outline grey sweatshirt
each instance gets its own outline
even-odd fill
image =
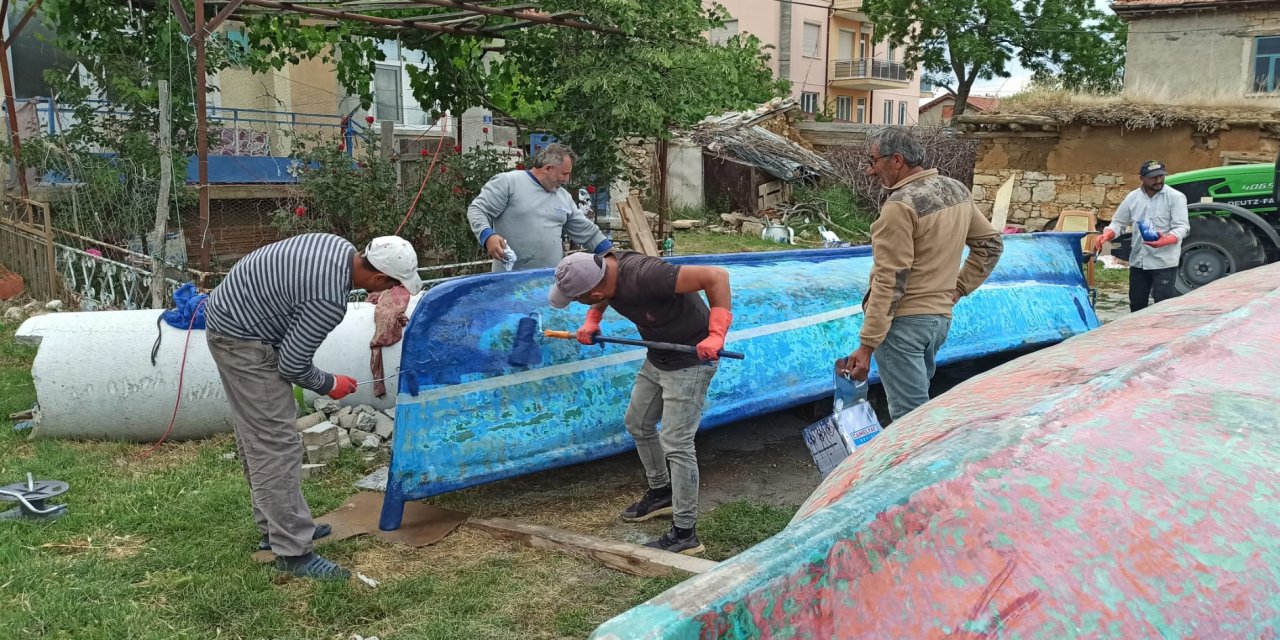
[[[518,258],[513,270],[555,267],[563,255],[562,235],[566,233],[571,240],[597,253],[602,253],[613,245],[592,221],[583,215],[566,190],[560,188],[553,192],[547,191],[528,170],[515,170],[499,174],[490,179],[468,208],[468,221],[481,246],[495,233],[505,239]],[[502,262],[494,260],[492,271],[497,272],[506,270]]]

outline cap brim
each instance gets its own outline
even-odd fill
[[[561,309],[566,308],[573,300],[561,291],[558,286],[553,285],[550,289],[548,295],[549,302],[554,308]]]
[[[422,289],[423,283],[421,279],[417,274],[414,274],[408,278],[400,280],[401,285],[412,295],[418,294]]]
[[[1167,170],[1163,169],[1159,169],[1148,173],[1145,177],[1155,177],[1166,176],[1168,175]]]

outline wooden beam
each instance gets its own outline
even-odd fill
[[[170,5],[180,25],[181,30],[186,35],[191,37],[194,33],[194,28],[180,0],[170,0]]]
[[[658,550],[635,544],[608,540],[589,535],[534,524],[494,518],[496,519],[471,519],[465,525],[499,539],[509,541],[536,548],[560,551],[595,560],[613,569],[634,575],[653,577],[703,573],[715,567],[717,563],[706,559]]]
[[[243,0],[230,0],[225,7],[216,14],[205,26],[206,32],[210,33],[214,31],[242,4]]]
[[[1013,114],[983,114],[963,114],[954,118],[957,123],[980,125],[984,124],[1001,125],[1013,124],[1034,125],[1050,125],[1061,124],[1055,119],[1048,116]]]
[[[467,29],[449,26],[364,15],[341,10],[305,5],[292,2],[277,2],[273,0],[242,0],[245,4],[302,14],[369,23],[382,26],[412,28],[426,31],[446,33],[477,37],[491,37],[484,32],[474,29]]]
[[[9,36],[5,43],[8,46],[12,46],[12,44],[41,5],[43,0],[35,0],[28,8],[18,24],[14,28],[10,30]],[[8,15],[6,11],[4,15]]]
[[[964,139],[982,139],[1005,138],[1056,138],[1060,137],[1059,133],[1054,132],[1034,131],[1015,132],[1013,131],[978,131],[960,134],[958,137]]]
[[[501,7],[488,7],[458,0],[416,0],[423,4],[468,11],[481,14],[507,17],[539,24],[548,24],[621,35],[627,35],[622,30],[615,28],[595,25],[581,21]]]

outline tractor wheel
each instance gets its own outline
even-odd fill
[[[1220,215],[1203,215],[1190,218],[1190,234],[1183,243],[1176,283],[1179,292],[1185,293],[1220,278],[1264,264],[1266,260],[1265,252],[1256,235],[1242,225],[1239,221]]]

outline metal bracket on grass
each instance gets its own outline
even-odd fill
[[[47,500],[62,495],[68,491],[67,483],[54,480],[35,481],[32,474],[28,472],[27,481],[0,487],[0,500],[18,503],[18,507],[0,513],[0,520],[5,520],[23,518],[53,520],[65,514],[67,508],[66,504],[45,505]]]

